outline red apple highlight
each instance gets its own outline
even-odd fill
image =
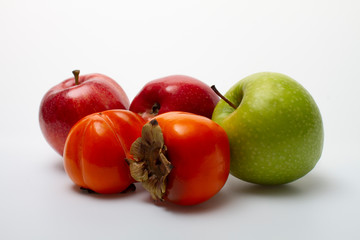
[[[180,75],[173,75],[151,81],[146,84],[133,100],[130,106],[130,110],[141,115],[145,119],[147,120],[159,114],[171,111],[182,111],[196,114],[211,118],[214,109],[219,100],[219,98],[212,90],[209,86],[199,80],[188,76]]]
[[[111,78],[102,74],[95,73],[79,76],[79,70],[73,70],[74,77],[68,79],[53,87],[46,93],[41,102],[39,113],[39,121],[41,130],[46,140],[53,148],[57,152],[62,156],[66,138],[72,126],[80,119],[92,113],[113,109],[129,109],[129,100],[123,89]]]

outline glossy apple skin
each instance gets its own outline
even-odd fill
[[[160,114],[171,111],[182,111],[196,114],[211,118],[213,110],[219,100],[219,98],[208,85],[192,77],[181,75],[173,75],[151,81],[146,84],[134,98],[130,106],[130,110],[141,115],[146,119],[152,118],[154,115],[150,114],[155,103],[161,104],[158,114]]]
[[[312,97],[299,83],[287,76],[279,73],[264,72],[251,75],[236,83],[224,96],[237,106],[236,111],[221,99],[214,111],[212,119],[224,128],[229,137],[231,153],[231,174],[243,180],[253,183],[268,185],[282,184],[291,182],[307,174],[316,164],[321,156],[323,145],[324,133],[321,115],[316,103]]]
[[[40,104],[39,117],[39,122],[41,130],[45,138],[55,151],[62,156],[66,138],[72,126],[80,119],[92,113],[113,109],[129,109],[129,100],[123,89],[111,78],[102,74],[93,73],[95,74],[80,75],[78,85],[75,85],[75,78],[70,78],[51,88],[44,96]]]

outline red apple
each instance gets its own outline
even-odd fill
[[[196,114],[211,118],[214,109],[219,99],[219,98],[209,86],[197,79],[188,76],[180,75],[173,75],[151,81],[146,84],[133,100],[130,106],[130,110],[143,116],[143,118],[147,120],[159,114],[171,111],[182,111]]]
[[[53,147],[55,151],[62,155],[66,138],[72,126],[80,119],[92,113],[113,109],[129,109],[129,99],[124,91],[114,80],[107,76],[100,74],[91,74],[79,76],[79,70],[73,70],[74,77],[68,79],[53,87],[46,93],[41,102],[39,113],[39,121],[41,130],[48,143]]]

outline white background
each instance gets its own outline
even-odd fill
[[[360,239],[360,191],[360,165],[359,161],[360,137],[360,79],[360,2],[356,0],[313,0],[291,1],[281,0],[157,1],[39,1],[0,0],[0,7],[0,181],[0,239],[257,239]],[[246,183],[231,177],[220,193],[206,203],[191,207],[180,207],[169,204],[162,206],[154,205],[146,192],[139,187],[135,194],[117,195],[90,195],[82,193],[73,184],[64,172],[61,159],[46,143],[40,131],[38,121],[38,109],[42,97],[50,87],[71,76],[71,70],[80,68],[83,74],[97,72],[110,76],[122,86],[131,100],[147,81],[172,74],[185,74],[199,79],[210,85],[214,84],[224,93],[236,82],[246,76],[259,71],[272,71],[284,73],[297,80],[312,94],[322,113],[325,131],[325,142],[323,154],[315,169],[302,179],[287,185],[275,187],[263,187]]]

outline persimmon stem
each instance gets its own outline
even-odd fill
[[[79,78],[80,70],[73,70],[72,72],[74,76],[75,80],[75,85],[78,85],[79,83]]]
[[[219,97],[232,107],[232,108],[236,109],[238,108],[234,105],[236,104],[234,104],[223,95],[219,92],[215,86],[216,85],[212,85],[211,88]]]

